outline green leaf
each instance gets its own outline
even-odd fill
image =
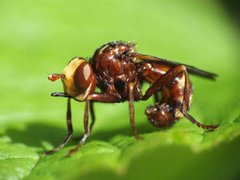
[[[4,137],[0,139],[0,167],[1,171],[0,175],[0,179],[17,179],[22,178],[30,174],[31,170],[35,167],[35,165],[39,159],[39,157],[34,148],[31,148],[26,146],[22,144],[11,143],[9,139],[6,137]]]
[[[222,2],[218,1],[185,0],[181,1],[154,0],[142,1],[133,0],[129,1],[117,1],[103,0],[98,2],[73,0],[69,1],[11,1],[1,0],[0,5],[0,46],[1,50],[0,57],[1,96],[0,113],[0,179],[142,179],[238,179],[240,175],[239,163],[240,159],[240,102],[239,64],[240,54],[239,27],[232,18]],[[50,97],[50,93],[63,90],[60,82],[52,83],[47,80],[48,73],[61,72],[71,58],[75,56],[91,57],[96,48],[105,43],[113,40],[133,41],[137,43],[137,50],[142,53],[170,59],[187,64],[193,65],[201,69],[217,73],[219,75],[216,81],[211,81],[192,76],[190,78],[194,86],[194,96],[190,114],[203,124],[219,124],[220,128],[211,132],[199,128],[183,118],[170,127],[158,129],[149,124],[144,113],[146,106],[153,103],[153,99],[135,103],[135,116],[136,128],[144,139],[137,142],[130,134],[128,103],[112,104],[96,104],[95,112],[97,120],[92,133],[86,144],[77,152],[66,158],[68,151],[76,146],[79,138],[83,131],[83,111],[84,103],[72,102],[73,113],[74,139],[59,152],[49,156],[44,155],[44,151],[54,148],[62,141],[67,132],[65,119],[66,99]]]

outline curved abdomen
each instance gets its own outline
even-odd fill
[[[158,127],[166,126],[171,124],[183,116],[181,109],[184,102],[184,96],[186,83],[188,86],[188,91],[191,93],[188,99],[187,110],[190,106],[192,97],[192,86],[188,79],[188,75],[185,68],[181,72],[174,77],[169,78],[168,83],[164,84],[163,88],[162,88],[157,91],[161,91],[162,97],[161,101],[156,103],[152,106],[147,107],[145,113],[148,117],[149,121],[154,125]],[[141,62],[138,66],[138,71],[143,78],[151,84],[161,78],[172,69],[172,67],[155,63],[151,63]]]

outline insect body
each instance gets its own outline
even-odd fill
[[[48,155],[61,149],[71,138],[73,130],[71,120],[71,110],[70,101],[72,98],[76,100],[85,102],[84,118],[84,133],[77,147],[70,151],[69,155],[76,151],[84,144],[90,133],[95,121],[95,117],[93,105],[94,102],[113,103],[117,103],[127,101],[129,102],[130,122],[131,128],[134,136],[138,139],[140,138],[134,126],[134,101],[146,100],[154,94],[155,100],[155,105],[147,107],[145,113],[152,124],[158,127],[167,126],[184,116],[199,127],[207,129],[215,129],[218,125],[204,125],[195,120],[188,112],[192,99],[192,86],[188,77],[188,73],[194,74],[209,79],[214,79],[217,75],[196,68],[191,66],[181,64],[167,60],[147,55],[136,53],[134,44],[120,41],[116,41],[105,44],[96,50],[89,63],[83,58],[77,57],[72,59],[65,68],[62,74],[53,74],[48,76],[49,80],[54,81],[61,78],[64,88],[64,92],[58,92],[52,93],[52,96],[68,97],[67,110],[67,121],[68,133],[63,142],[56,148],[47,152]],[[142,90],[142,83],[149,82],[150,86],[143,94]],[[88,121],[89,111],[89,107],[93,122],[89,125]],[[159,102],[158,94],[161,91],[162,98]],[[96,87],[100,88],[100,93],[95,92]]]

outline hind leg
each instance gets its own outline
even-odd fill
[[[146,92],[142,99],[148,99],[151,95],[156,94],[159,90],[163,92],[163,104],[156,103],[155,105],[148,108],[145,113],[150,121],[152,123],[156,126],[165,126],[170,124],[184,116],[193,123],[202,128],[207,129],[214,129],[218,127],[217,125],[204,125],[195,120],[192,116],[188,114],[188,110],[190,106],[191,102],[192,89],[188,78],[188,74],[184,65],[178,65],[170,70],[163,76],[161,77],[152,84]]]
[[[190,91],[191,93],[191,89],[188,77],[187,71],[183,71],[185,79],[185,83],[184,94],[182,106],[180,110],[185,117],[190,121],[195,124],[199,127],[204,129],[208,129],[212,130],[216,129],[219,125],[204,125],[199,122],[189,114],[188,115],[188,110],[190,102],[188,101],[191,99],[190,95],[191,97]]]

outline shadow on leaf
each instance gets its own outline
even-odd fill
[[[26,125],[24,129],[19,129],[15,127],[10,127],[6,130],[5,135],[10,137],[11,138],[13,142],[22,143],[29,146],[40,147],[42,147],[42,142],[48,142],[54,146],[60,145],[59,144],[64,138],[64,137],[67,133],[67,127],[65,128],[56,126],[49,124],[45,124],[38,121],[38,122],[33,123],[26,124]],[[127,126],[128,127],[123,127],[106,131],[95,128],[94,128],[92,133],[87,142],[93,140],[108,141],[114,137],[120,135],[131,137],[132,137],[131,132],[131,128]],[[161,128],[161,129],[154,127],[150,124],[146,123],[141,125],[136,125],[136,127],[141,136],[141,134],[165,130],[167,128]],[[77,144],[77,141],[81,138],[80,133],[75,131],[73,135],[72,141],[68,143],[70,144]]]

